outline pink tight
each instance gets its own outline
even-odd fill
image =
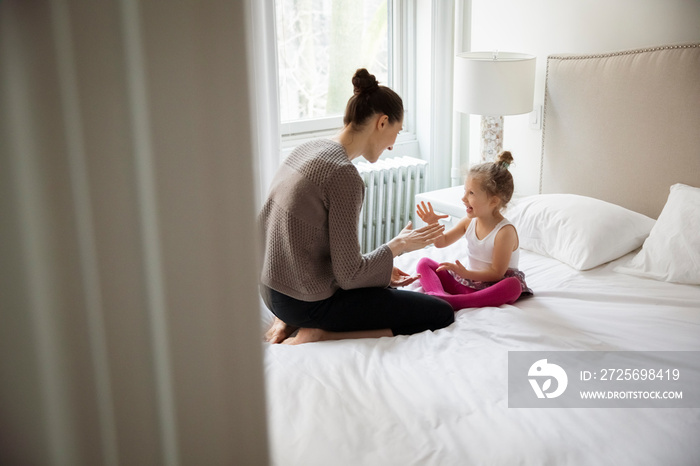
[[[455,279],[447,270],[437,271],[439,264],[432,259],[425,257],[420,260],[417,266],[417,272],[420,276],[420,283],[427,294],[446,300],[456,311],[463,308],[490,307],[495,307],[505,304],[511,304],[519,298],[522,291],[521,281],[514,277],[506,278],[485,289],[477,290],[467,287]]]

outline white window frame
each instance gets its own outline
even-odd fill
[[[419,157],[418,143],[416,136],[416,86],[415,82],[416,46],[416,0],[389,0],[390,16],[393,20],[389,25],[389,32],[391,40],[389,55],[393,74],[389,86],[401,96],[404,104],[405,111],[403,129],[397,139],[393,152],[386,155],[406,155]],[[299,120],[280,124],[283,156],[287,155],[295,146],[307,140],[334,135],[343,127],[343,116],[333,116],[321,118]]]

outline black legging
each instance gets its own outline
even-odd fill
[[[318,328],[329,331],[342,332],[391,328],[394,335],[418,333],[427,330],[436,330],[447,326],[454,322],[454,311],[447,302],[421,293],[390,288],[364,288],[348,290],[338,289],[332,297],[321,301],[307,302],[295,299],[261,285],[261,294],[268,308],[281,320],[291,326],[307,328]]]

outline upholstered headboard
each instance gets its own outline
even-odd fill
[[[663,207],[672,184],[682,183],[700,187],[700,44],[683,44],[594,55],[556,55],[548,57],[545,96],[540,193],[576,193],[605,200],[656,218]]]

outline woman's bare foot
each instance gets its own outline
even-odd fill
[[[327,332],[321,329],[311,328],[300,328],[296,335],[294,337],[290,337],[284,340],[281,344],[291,345],[295,345],[304,343],[324,341],[328,335],[328,334],[332,332]]]
[[[312,342],[316,342],[332,340],[371,338],[389,337],[393,336],[393,332],[389,329],[368,330],[364,331],[338,332],[324,331],[326,330],[311,328],[300,328],[295,336],[285,339],[282,344],[291,345],[295,345]]]
[[[265,334],[264,337],[265,341],[273,344],[278,343],[282,343],[292,335],[298,328],[289,325],[279,319],[276,316],[271,326]]]

